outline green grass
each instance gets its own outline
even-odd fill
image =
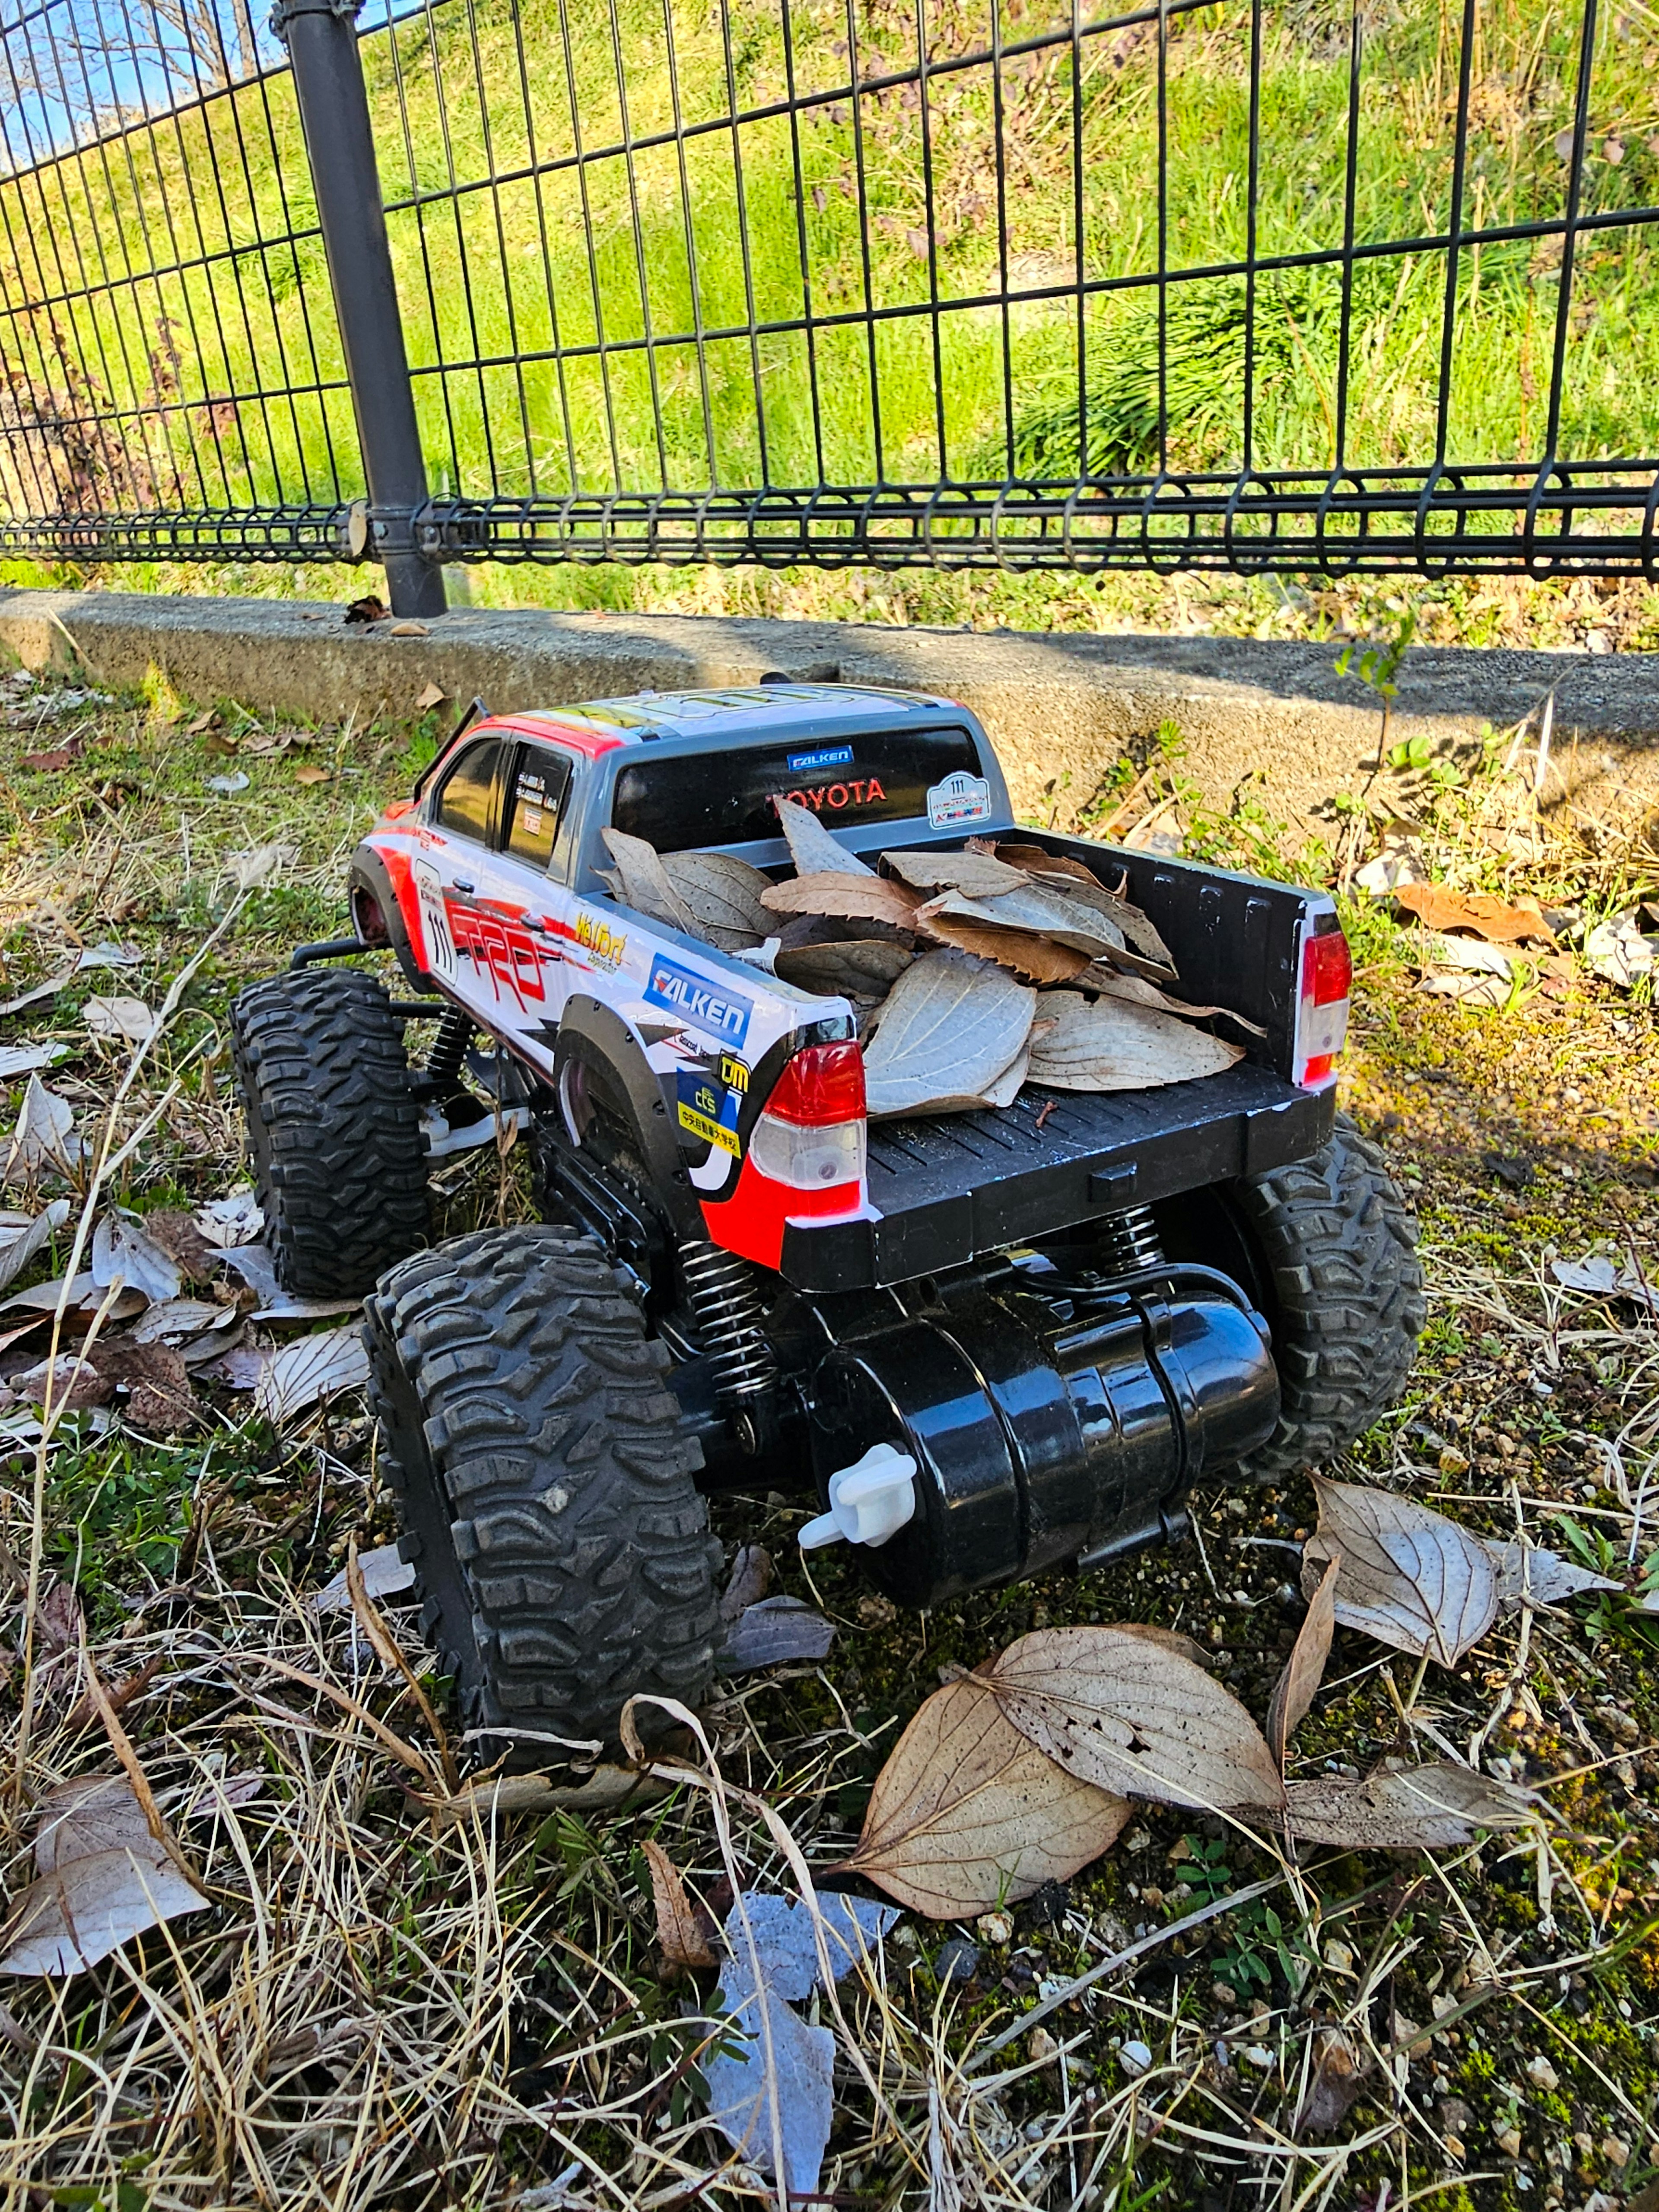
[[[600,0],[566,0],[574,65],[567,82],[555,0],[481,0],[368,39],[363,50],[429,474],[441,493],[988,477],[1150,468],[1158,465],[1158,297],[1144,285],[1073,301],[958,307],[1001,283],[990,71],[933,76],[926,113],[901,91],[845,103],[772,119],[668,145],[523,175],[571,155],[648,137],[785,96],[786,55],[770,0],[732,0],[730,88],[716,11],[617,0],[627,118]],[[0,505],[70,504],[161,506],[362,490],[344,391],[278,403],[235,396],[343,377],[319,241],[260,242],[315,216],[289,82],[281,77],[130,141],[130,162],[75,155],[34,179],[0,182],[0,282],[9,300],[39,301],[44,229],[94,238],[112,275],[178,257],[196,267],[17,315],[0,338],[0,360],[23,433],[0,463]],[[1157,56],[1150,35],[1088,41],[1079,87],[1066,47],[1004,68],[1006,258],[1016,288],[1066,283],[1080,255],[1089,279],[1142,279],[1157,271]],[[1257,252],[1267,257],[1340,245],[1344,221],[1347,16],[1318,0],[1285,0],[1264,10]],[[1369,42],[1360,106],[1354,228],[1359,244],[1442,229],[1448,221],[1458,19],[1437,0],[1404,0]],[[1545,434],[1559,248],[1525,240],[1469,250],[1460,266],[1448,450],[1462,460],[1535,460]],[[1578,36],[1573,12],[1522,0],[1477,28],[1464,222],[1489,228],[1559,215],[1567,175],[1553,142],[1571,120]],[[1169,267],[1176,272],[1243,257],[1249,163],[1248,14],[1214,6],[1173,22],[1168,55]],[[1646,232],[1593,232],[1581,240],[1564,392],[1560,449],[1579,459],[1647,453],[1659,445],[1659,298]],[[1384,466],[1432,457],[1444,269],[1430,253],[1357,264],[1345,459]],[[1336,458],[1339,271],[1263,277],[1255,296],[1255,465],[1326,470]],[[1169,466],[1231,469],[1243,462],[1243,285],[1224,276],[1171,285],[1168,299]],[[1659,198],[1653,20],[1605,17],[1595,59],[1586,213]],[[861,215],[872,244],[867,303],[879,313],[927,301],[931,250],[944,312],[818,331],[690,342],[594,357],[592,347],[801,317],[804,258],[817,316],[862,314]],[[846,81],[846,15],[833,0],[791,9],[796,88],[827,92]],[[865,75],[915,65],[915,15],[896,0],[859,0],[858,40]],[[934,64],[987,44],[986,8],[951,1],[928,15]],[[136,416],[124,456],[64,418],[112,404]],[[1080,208],[1073,203],[1070,155],[1075,92],[1085,155]],[[1048,20],[1013,0],[1002,18],[1010,41]],[[451,195],[494,167],[496,190]],[[1077,421],[1079,343],[1089,411]]]

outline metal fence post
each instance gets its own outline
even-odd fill
[[[372,549],[384,564],[392,611],[404,617],[441,614],[447,605],[441,568],[420,555],[414,518],[428,497],[355,23],[359,0],[277,0],[270,24],[288,49],[322,231],[369,495]]]

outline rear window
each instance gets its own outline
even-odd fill
[[[781,835],[775,802],[781,796],[811,807],[828,828],[854,827],[927,815],[927,791],[954,773],[979,774],[977,748],[965,730],[945,729],[883,732],[707,753],[650,757],[630,763],[617,775],[613,804],[613,826],[653,844],[659,852],[768,840]]]

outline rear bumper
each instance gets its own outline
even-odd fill
[[[815,1295],[896,1284],[968,1263],[992,1251],[1044,1237],[1103,1213],[1283,1165],[1319,1150],[1330,1136],[1335,1109],[1334,1091],[1308,1093],[1259,1067],[1243,1063],[1222,1074],[1151,1091],[1109,1094],[1055,1092],[1029,1085],[1008,1109],[873,1123],[870,1128],[868,1185],[872,1216],[850,1221],[786,1228],[780,1273],[795,1288]]]

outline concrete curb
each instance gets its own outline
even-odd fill
[[[408,715],[429,683],[460,703],[477,695],[499,711],[652,690],[751,683],[764,672],[919,688],[958,698],[980,714],[997,745],[1023,813],[1049,812],[1064,826],[1126,747],[1172,720],[1187,743],[1187,770],[1218,803],[1259,770],[1268,811],[1304,817],[1375,755],[1376,703],[1358,681],[1334,674],[1333,647],[1233,639],[980,633],[753,619],[459,609],[423,625],[346,626],[340,607],[292,601],[0,590],[0,643],[33,669],[78,661],[100,683],[135,685],[155,666],[185,696],[313,717]],[[1395,733],[1449,747],[1522,720],[1555,688],[1555,789],[1601,812],[1659,799],[1659,654],[1602,655],[1424,647],[1408,653],[1395,716]]]

